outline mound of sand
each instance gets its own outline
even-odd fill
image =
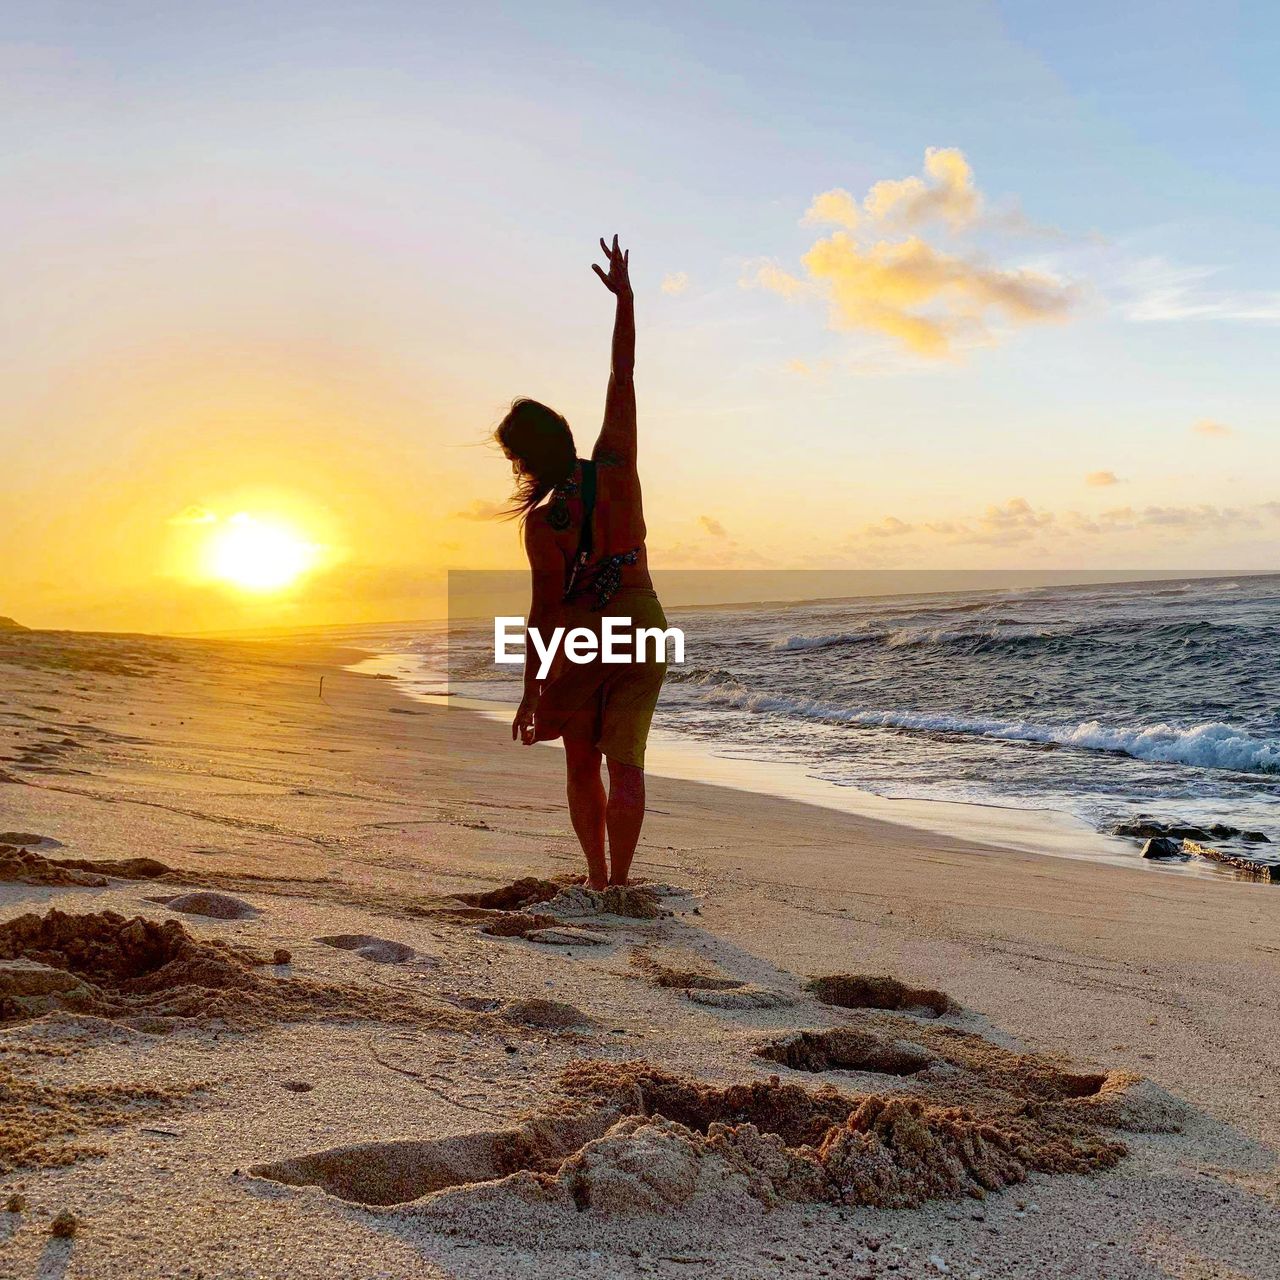
[[[938,1017],[955,1010],[957,1006],[945,993],[936,990],[912,988],[891,977],[856,974],[839,974],[812,978],[805,986],[821,1003],[838,1007],[894,1010]]]
[[[408,1019],[444,1028],[461,1024],[463,1018],[420,1003],[408,996],[350,986],[268,977],[258,972],[259,960],[247,951],[218,941],[198,941],[176,920],[129,919],[111,911],[77,916],[51,909],[43,918],[31,912],[0,925],[0,960],[25,960],[74,976],[80,982],[62,992],[51,988],[41,997],[44,1005],[131,1021],[129,1025],[163,1029],[163,1019],[219,1019],[242,1026],[319,1016],[372,1017],[395,1021]],[[0,988],[0,1021],[34,1016],[16,985],[12,995]],[[29,977],[20,973],[18,983],[28,984]]]
[[[105,877],[73,869],[66,865],[53,861],[27,849],[10,844],[0,843],[0,881],[33,885],[98,887],[106,886],[108,882]]]
[[[257,916],[259,912],[247,902],[229,895],[208,891],[198,891],[187,894],[167,897],[157,897],[148,899],[179,913],[204,916],[209,918],[227,920],[249,919]]]
[[[902,1076],[915,1075],[938,1060],[920,1047],[901,1040],[887,1040],[875,1034],[838,1026],[831,1030],[794,1032],[755,1050],[758,1056],[794,1069],[815,1073],[839,1069]]]
[[[568,1003],[535,997],[504,1002],[496,1012],[498,1019],[513,1025],[552,1030],[586,1028],[597,1025],[596,1021],[577,1007]]]
[[[563,889],[546,902],[548,912],[562,918],[577,918],[606,914],[633,919],[657,919],[664,914],[659,894],[653,886],[646,885],[612,886],[602,891],[590,889],[584,884],[578,884]]]
[[[331,947],[351,951],[365,959],[377,963],[403,963],[415,957],[415,949],[405,944],[365,934],[343,934],[317,937],[315,941]]]
[[[565,1075],[565,1089],[608,1099],[625,1110],[665,1117],[743,1157],[761,1172],[775,1196],[784,1199],[830,1199],[838,1202],[908,1207],[932,1198],[982,1194],[1023,1180],[1029,1171],[1084,1173],[1113,1166],[1126,1152],[1122,1145],[1099,1137],[1088,1123],[1070,1123],[1055,1115],[1032,1115],[1026,1107],[1010,1108],[1005,1114],[979,1117],[962,1108],[934,1106],[912,1097],[843,1094],[825,1086],[812,1093],[776,1078],[725,1087],[692,1081],[637,1063],[588,1062],[572,1065]]]
[[[521,1235],[533,1229],[571,1227],[585,1215],[604,1220],[682,1211],[703,1221],[728,1220],[787,1201],[913,1207],[933,1198],[979,1197],[1025,1180],[1030,1171],[1085,1173],[1114,1166],[1125,1148],[1101,1138],[1088,1126],[1014,1111],[995,1120],[905,1097],[843,1094],[829,1088],[809,1091],[771,1079],[724,1086],[694,1081],[638,1063],[594,1062],[571,1065],[562,1082],[568,1094],[588,1109],[549,1112],[516,1129],[477,1133],[429,1142],[392,1142],[340,1148],[252,1168],[254,1175],[293,1185],[314,1185],[355,1203],[386,1206],[431,1197],[412,1211],[439,1224],[463,1221],[468,1234]]]

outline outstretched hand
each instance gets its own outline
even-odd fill
[[[611,248],[601,237],[600,245],[608,263],[607,273],[599,264],[592,264],[592,268],[607,288],[619,298],[631,298],[632,292],[629,277],[629,251],[621,251],[616,233]]]

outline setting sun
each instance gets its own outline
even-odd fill
[[[210,537],[207,549],[207,564],[211,576],[250,591],[268,591],[288,586],[316,564],[318,548],[286,524],[240,512],[221,522]]]

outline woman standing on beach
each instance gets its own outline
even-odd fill
[[[533,582],[528,626],[548,637],[556,626],[589,628],[599,635],[602,616],[631,619],[631,628],[667,628],[648,570],[637,456],[636,402],[633,382],[635,323],[628,254],[620,250],[616,235],[611,246],[600,240],[608,268],[592,267],[616,300],[611,369],[602,427],[589,460],[579,459],[568,421],[547,406],[529,399],[517,399],[494,433],[517,478],[511,513],[520,517]],[[544,682],[537,681],[537,663],[531,642],[526,645],[524,696],[512,724],[512,736],[526,745],[561,737],[565,747],[569,815],[587,861],[589,886],[625,885],[645,814],[644,754],[648,732],[666,667],[660,658],[617,664],[566,662],[562,651]],[[610,779],[607,795],[601,777],[602,756]]]

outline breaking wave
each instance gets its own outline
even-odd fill
[[[1214,722],[1186,728],[1163,723],[1143,726],[1107,726],[1095,719],[1074,725],[1054,726],[1022,721],[897,710],[874,711],[853,709],[812,699],[799,699],[745,689],[707,680],[699,695],[701,700],[763,714],[776,714],[807,720],[869,728],[893,728],[926,733],[968,735],[1122,754],[1144,760],[1202,768],[1264,774],[1280,774],[1280,739],[1255,739],[1232,725]]]

